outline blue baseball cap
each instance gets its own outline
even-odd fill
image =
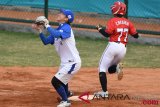
[[[67,17],[69,22],[72,23],[74,19],[74,15],[72,11],[67,9],[60,9],[60,12],[64,14],[65,16],[66,14],[66,18]]]

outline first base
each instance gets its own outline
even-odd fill
[[[71,101],[83,101],[78,97],[80,96],[74,96],[67,98]],[[93,100],[94,95],[90,95],[86,96],[82,96],[81,98],[85,100]]]

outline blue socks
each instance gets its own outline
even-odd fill
[[[56,90],[61,97],[63,101],[68,101],[68,98],[64,87],[62,86],[61,86],[57,89]]]
[[[70,93],[68,90],[68,84],[65,85],[64,83],[63,86],[65,90],[67,97],[71,94]]]

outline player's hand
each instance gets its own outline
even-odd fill
[[[42,33],[42,32],[44,28],[44,26],[42,25],[38,25],[34,23],[33,25],[32,23],[32,28],[36,30],[40,33]]]
[[[45,27],[50,24],[49,23],[48,19],[44,19],[43,22],[44,20],[44,25]]]
[[[141,34],[139,34],[139,37],[137,39],[140,41],[144,41],[143,35]]]
[[[36,18],[35,23],[35,24],[40,25],[42,25],[46,27],[46,26],[50,24],[49,23],[48,19],[44,16],[40,16]]]
[[[102,29],[103,27],[103,26],[99,24],[99,25],[96,26],[96,28],[98,31]]]

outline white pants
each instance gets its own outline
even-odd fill
[[[101,57],[101,59],[99,63],[99,72],[104,72],[108,71],[108,69],[110,66],[119,64],[120,62],[124,57],[126,53],[126,48],[124,44],[120,43],[113,42],[109,42],[109,43],[106,48]]]
[[[64,64],[61,64],[61,65],[58,71],[55,75],[56,78],[60,80],[60,81],[66,85],[69,81],[70,80],[71,80],[74,74],[77,73],[81,66],[81,63],[68,63]]]

